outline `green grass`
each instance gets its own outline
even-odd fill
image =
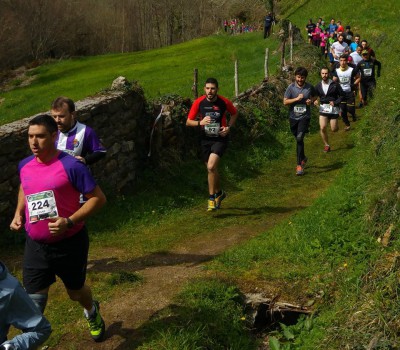
[[[393,46],[400,32],[398,26],[399,6],[389,1],[375,3],[353,2],[351,8],[345,7],[338,13],[338,2],[324,3],[323,14],[315,1],[301,1],[295,5],[289,1],[280,3],[291,19],[301,28],[305,25],[304,18],[316,18],[322,15],[329,20],[332,16],[346,24],[351,24],[354,31],[370,42],[385,70],[379,80],[375,98],[365,110],[365,119],[357,125],[357,131],[354,135],[355,146],[354,154],[346,160],[346,166],[337,181],[312,206],[242,246],[225,253],[209,267],[237,280],[241,284],[246,284],[246,279],[256,284],[278,286],[276,293],[281,293],[281,297],[306,303],[313,300],[316,313],[312,327],[293,326],[288,328],[283,325],[282,331],[273,334],[278,341],[273,349],[365,349],[374,337],[379,349],[397,348],[399,342],[398,335],[399,292],[396,277],[399,271],[396,261],[400,243],[397,239],[399,220],[398,202],[400,179],[398,150],[400,117],[397,102],[400,85],[397,78],[400,72],[397,62],[398,50]],[[390,246],[384,249],[377,241],[390,227],[394,227]],[[317,187],[322,179],[316,176],[315,180]],[[357,17],[354,16],[353,8],[357,8]],[[287,334],[295,335],[288,338]]]
[[[191,90],[193,83],[193,72],[196,67],[199,73],[199,94],[201,94],[203,83],[207,77],[212,76],[217,78],[220,83],[220,93],[229,97],[234,96],[234,60],[239,59],[239,84],[242,91],[261,81],[264,76],[264,55],[267,42],[263,40],[261,31],[238,36],[216,35],[155,50],[122,54],[114,54],[92,57],[85,57],[69,59],[48,63],[37,68],[31,74],[35,74],[36,78],[29,86],[19,88],[0,94],[0,98],[6,99],[0,105],[0,124],[11,122],[49,109],[51,101],[60,94],[76,100],[82,99],[110,87],[113,80],[119,76],[124,76],[131,81],[137,81],[144,89],[146,97],[150,99],[170,94],[178,94],[184,97],[193,97]],[[275,72],[280,58],[278,54],[271,54],[277,47],[277,41],[269,40],[268,44],[270,48],[270,73]]]
[[[177,174],[162,178],[153,174],[148,176],[154,189],[138,193],[134,197],[118,198],[120,202],[112,202],[105,215],[101,215],[89,224],[92,235],[91,255],[109,258],[109,251],[122,262],[157,253],[168,251],[188,240],[208,235],[210,220],[213,225],[213,234],[243,228],[263,227],[264,233],[222,255],[209,265],[210,274],[221,276],[222,280],[230,280],[229,284],[207,279],[189,285],[175,301],[176,306],[170,306],[141,328],[141,349],[163,348],[168,349],[226,348],[256,349],[256,345],[246,332],[248,325],[240,321],[243,316],[236,297],[238,289],[234,285],[248,289],[258,289],[289,302],[312,303],[315,313],[311,319],[301,319],[298,324],[273,333],[272,349],[364,349],[377,336],[378,349],[396,348],[398,342],[399,289],[398,284],[399,218],[398,201],[400,181],[399,137],[398,82],[399,71],[396,41],[400,34],[398,26],[399,9],[388,1],[365,4],[359,0],[355,0],[351,7],[343,7],[340,17],[344,24],[355,22],[363,37],[368,38],[383,64],[383,74],[378,83],[375,99],[362,112],[363,116],[351,133],[335,135],[337,151],[325,156],[320,152],[321,142],[313,127],[313,135],[305,141],[312,160],[305,177],[297,179],[293,174],[294,168],[293,141],[290,133],[273,130],[262,139],[271,142],[262,147],[262,143],[238,149],[231,148],[223,162],[223,180],[229,195],[227,208],[211,217],[203,210],[206,187],[203,165],[187,162]],[[72,334],[83,333],[79,308],[73,308],[61,290],[55,289],[47,312],[55,330],[49,344],[58,345],[65,333],[60,330],[66,323]],[[89,273],[90,283],[101,300],[113,298],[142,281],[140,275],[102,271]],[[311,0],[297,2],[281,1],[280,5],[300,28],[304,27],[304,18],[337,15],[340,2],[325,3],[323,14],[319,2]],[[385,248],[376,241],[393,224],[391,245]],[[223,89],[229,86],[232,75],[230,69],[219,76]],[[174,192],[176,183],[180,184],[180,194]],[[252,117],[255,121],[261,116],[256,111]],[[245,38],[228,38],[233,42]],[[233,332],[227,332],[230,321]],[[201,47],[202,39],[195,42]],[[359,10],[355,19],[355,7]],[[153,97],[159,92],[153,89]]]
[[[255,348],[255,342],[248,331],[240,293],[236,287],[217,280],[195,280],[177,296],[175,305],[166,309],[148,324],[142,331],[145,335],[146,343],[137,348],[141,350],[161,349],[192,350],[208,349],[221,350],[227,349],[236,350],[250,350]]]

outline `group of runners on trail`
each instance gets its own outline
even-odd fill
[[[93,130],[75,120],[76,113],[74,101],[61,96],[51,104],[51,114],[38,115],[29,121],[28,140],[32,155],[19,163],[20,185],[16,210],[10,226],[11,230],[18,231],[25,227],[26,239],[23,263],[23,278],[24,288],[9,274],[5,265],[0,262],[0,289],[5,297],[0,299],[0,349],[32,349],[43,343],[51,333],[51,326],[43,315],[47,302],[49,289],[58,276],[62,281],[69,297],[81,305],[92,338],[96,341],[104,340],[105,324],[99,310],[99,303],[92,296],[91,288],[86,284],[86,276],[89,241],[84,221],[104,205],[106,198],[87,166],[104,158],[106,151]],[[349,113],[356,121],[355,106],[355,93],[358,87],[361,93],[360,104],[366,105],[369,95],[376,86],[375,67],[379,78],[381,65],[366,40],[361,41],[357,34],[352,42],[352,34],[347,27],[345,35],[332,19],[327,29],[329,33],[334,27],[333,36],[337,39],[330,44],[332,62],[331,69],[325,67],[320,70],[321,80],[315,87],[306,81],[309,72],[301,66],[294,71],[295,81],[285,90],[283,102],[289,109],[290,129],[296,140],[296,153],[297,157],[296,174],[303,175],[307,160],[304,147],[304,136],[309,130],[312,105],[319,108],[320,133],[324,144],[323,152],[331,151],[327,131],[328,123],[333,132],[339,131],[338,118],[342,117],[346,130],[350,130]],[[218,210],[227,195],[221,186],[218,167],[228,145],[230,132],[238,117],[238,110],[230,100],[218,94],[218,81],[214,78],[208,78],[205,83],[203,96],[195,100],[189,112],[186,125],[201,129],[201,154],[207,170],[209,198],[207,204],[207,211]],[[325,30],[322,19],[314,28],[311,19],[307,28],[311,44],[318,43],[315,33],[318,29]],[[10,325],[25,331],[10,340],[6,340]],[[269,27],[264,34],[269,35]]]
[[[319,109],[319,120],[321,137],[324,144],[323,152],[329,152],[331,148],[328,139],[327,127],[329,123],[332,132],[339,131],[338,120],[340,115],[345,126],[344,130],[348,132],[351,128],[349,117],[350,114],[353,122],[357,120],[355,107],[356,95],[359,91],[359,107],[366,105],[376,86],[376,76],[380,77],[381,64],[376,58],[375,53],[366,40],[360,41],[360,35],[355,35],[353,40],[353,34],[350,30],[350,26],[346,26],[345,31],[339,20],[337,24],[333,18],[329,25],[324,28],[324,22],[321,17],[315,25],[310,18],[306,28],[310,43],[319,46],[324,39],[324,31],[328,33],[333,42],[328,45],[331,68],[325,67],[320,70],[321,80],[315,87],[306,82],[308,72],[304,67],[298,67],[295,71],[295,80],[285,91],[283,103],[289,107],[289,117],[291,131],[297,142],[296,152],[297,156],[296,175],[303,175],[305,166],[308,159],[305,154],[304,147],[304,136],[308,132],[311,118],[311,107],[315,104]]]
[[[339,130],[338,118],[341,117],[345,125],[344,130],[348,132],[351,128],[349,116],[356,122],[355,94],[360,91],[360,107],[367,104],[368,97],[376,86],[376,80],[375,75],[380,76],[381,64],[376,58],[375,53],[365,40],[360,41],[360,35],[353,36],[349,25],[344,29],[339,21],[337,25],[333,18],[327,28],[321,17],[315,26],[311,19],[306,27],[309,37],[309,42],[315,45],[320,45],[325,42],[330,50],[330,55],[331,68],[325,67],[320,70],[321,80],[315,87],[307,82],[308,71],[303,67],[299,67],[294,71],[295,81],[289,85],[284,94],[283,103],[289,107],[290,129],[296,140],[296,175],[303,175],[305,166],[308,160],[305,154],[304,137],[309,131],[311,116],[311,107],[316,106],[319,110],[319,116],[320,134],[324,145],[323,152],[331,152],[331,147],[329,143],[327,129],[329,124],[332,133]],[[205,95],[195,100],[188,115],[187,126],[201,128],[201,146],[203,157],[208,173],[208,182],[209,196],[207,210],[212,211],[219,209],[226,194],[221,187],[218,171],[220,160],[226,149],[230,128],[235,124],[238,114],[236,107],[225,97],[218,95],[218,83],[216,79],[210,77],[205,84]],[[265,22],[264,38],[268,37],[273,20],[272,12],[267,14]],[[324,32],[329,33],[329,37],[333,41],[328,45],[324,37]],[[227,112],[231,115],[229,121],[226,116]],[[377,66],[377,74],[374,73]]]

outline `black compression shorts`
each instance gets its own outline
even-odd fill
[[[23,281],[25,289],[29,294],[33,294],[48,287],[56,281],[56,275],[62,280],[66,288],[73,290],[79,290],[84,286],[86,278],[86,273],[89,243],[88,233],[84,226],[83,229],[71,237],[52,244],[45,244],[34,241],[26,234],[26,238],[23,267]]]
[[[201,146],[202,158],[204,162],[208,162],[209,157],[211,153],[215,153],[216,154],[220,157],[225,153],[228,143],[227,141],[219,141],[205,140],[201,140]]]

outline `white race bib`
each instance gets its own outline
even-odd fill
[[[207,136],[212,137],[218,137],[219,135],[220,127],[220,123],[211,123],[206,125],[205,125],[204,129]]]
[[[338,78],[340,79],[339,80],[341,84],[344,84],[349,83],[350,79],[349,77],[343,76]]]
[[[319,111],[320,113],[331,114],[339,114],[339,109],[338,107],[332,106],[329,104],[322,104],[321,106],[320,104]]]
[[[294,113],[298,114],[302,114],[306,112],[307,108],[306,109],[306,105],[297,105],[295,106],[294,107]]]
[[[63,152],[67,153],[72,156],[75,156],[75,154],[73,150],[65,149],[64,148]]]
[[[368,68],[366,69],[363,70],[365,76],[372,76],[372,68]]]
[[[29,217],[29,222],[31,223],[50,218],[58,216],[58,212],[55,199],[54,194],[52,190],[47,190],[49,191],[45,191],[29,195],[26,196],[27,203],[28,207]]]

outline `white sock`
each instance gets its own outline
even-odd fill
[[[91,309],[92,310],[87,311],[89,310],[84,309],[84,313],[87,318],[91,317],[95,313],[95,309],[94,304]]]

